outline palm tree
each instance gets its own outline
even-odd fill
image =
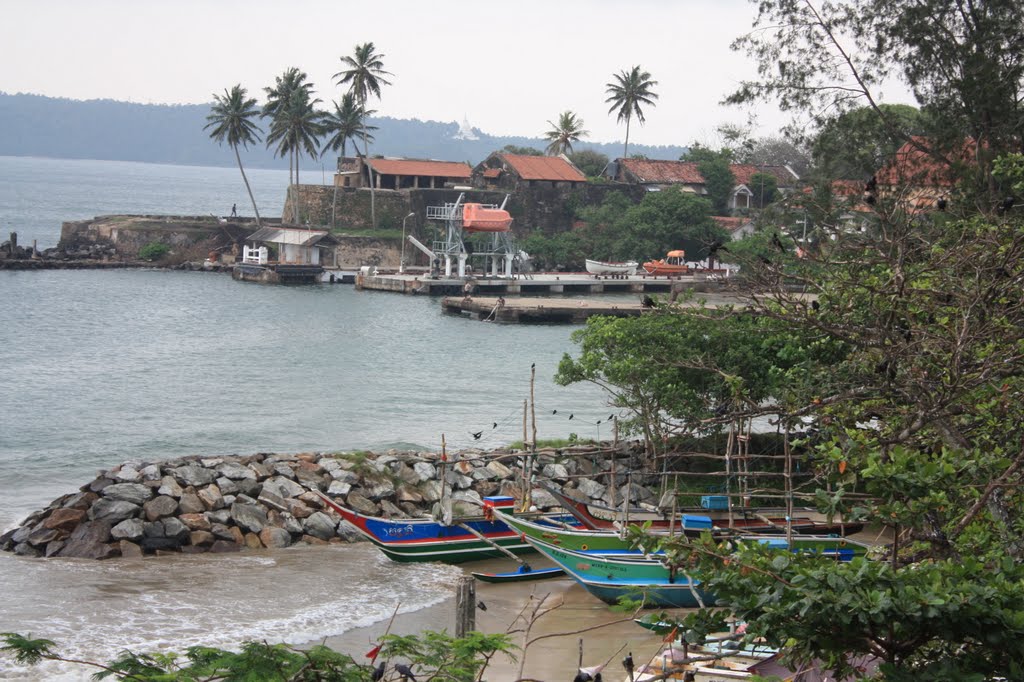
[[[281,76],[275,77],[275,86],[263,88],[268,100],[261,110],[261,117],[269,117],[273,122],[284,111],[295,92],[301,90],[311,95],[313,86],[307,79],[307,74],[296,67],[287,68]],[[297,161],[291,153],[289,159],[289,185],[293,185],[293,165],[295,165],[297,174]]]
[[[553,129],[545,133],[545,138],[551,142],[545,150],[550,155],[554,156],[562,154],[568,154],[572,152],[572,143],[579,141],[581,137],[589,136],[589,132],[583,129],[584,122],[572,112],[568,110],[560,114],[557,124],[551,121],[547,122]]]
[[[329,135],[320,155],[325,154],[328,150],[336,152],[341,151],[338,161],[338,169],[341,169],[341,160],[345,157],[347,141],[351,140],[354,145],[358,137],[363,136],[368,140],[373,141],[373,136],[368,131],[377,129],[377,127],[369,125],[364,120],[376,112],[372,110],[368,111],[358,104],[352,92],[343,93],[340,102],[334,102],[335,109],[333,113],[325,113],[322,123],[325,135]],[[332,230],[335,225],[335,211],[337,196],[337,183],[334,185],[334,199],[332,203]]]
[[[638,66],[634,66],[631,71],[623,71],[618,74],[613,74],[614,81],[606,85],[608,97],[605,102],[612,104],[609,113],[617,112],[617,122],[626,121],[626,132],[625,145],[623,157],[628,157],[628,146],[630,123],[634,113],[642,126],[645,120],[641,105],[656,106],[654,101],[659,96],[652,91],[652,86],[657,85],[657,81],[652,80],[649,72],[644,71]]]
[[[349,67],[333,75],[338,85],[348,85],[350,91],[355,97],[358,104],[365,110],[368,99],[372,95],[379,100],[381,95],[381,87],[392,84],[384,77],[394,75],[383,69],[383,54],[377,53],[373,42],[368,42],[356,46],[352,56],[344,56],[340,58],[343,65]],[[367,162],[367,166],[371,195],[371,216],[372,224],[376,229],[374,184],[372,170]],[[365,128],[362,135],[364,143],[364,158],[368,159],[368,143]]]
[[[321,100],[311,98],[309,90],[300,87],[292,91],[289,99],[277,108],[266,140],[268,148],[276,142],[275,154],[282,157],[287,153],[295,157],[295,185],[299,184],[299,161],[303,153],[314,157],[318,155],[318,139],[323,133],[322,119],[324,114],[316,109]],[[296,213],[292,220],[301,224],[300,196],[296,190],[295,197]]]
[[[262,130],[251,120],[259,115],[255,99],[247,98],[247,90],[238,83],[229,90],[226,89],[223,96],[213,94],[214,100],[204,130],[213,128],[209,136],[220,144],[226,141],[234,150],[239,168],[252,203],[258,228],[261,226],[260,216],[248,181],[243,169],[238,148],[239,144],[246,147],[259,141]]]

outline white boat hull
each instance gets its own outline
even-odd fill
[[[633,261],[623,262],[604,262],[590,259],[586,259],[586,268],[588,273],[593,274],[616,274],[631,275],[635,274],[639,264]]]

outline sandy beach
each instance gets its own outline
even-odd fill
[[[497,633],[515,630],[512,641],[523,647],[523,621],[517,620],[525,608],[531,610],[538,600],[546,598],[543,608],[558,607],[535,622],[530,633],[530,639],[551,635],[533,643],[527,648],[522,678],[547,682],[571,682],[577,671],[581,638],[583,642],[583,665],[590,666],[610,661],[604,677],[607,682],[624,678],[621,660],[630,651],[638,664],[656,654],[662,639],[633,623],[633,614],[616,612],[566,577],[525,583],[500,584],[476,583],[477,600],[486,606],[486,610],[476,609],[476,629],[488,633]],[[427,630],[455,632],[455,603],[454,595],[438,605],[410,613],[399,613],[390,630],[396,634],[413,634]],[[371,649],[386,627],[386,622],[357,629],[326,640],[328,646],[350,654],[357,659]],[[483,678],[491,682],[509,682],[520,679],[519,662],[504,656],[497,656],[489,666]],[[509,561],[493,560],[468,564],[463,569],[467,576],[472,571],[512,571]],[[542,563],[531,556],[531,564],[539,568]]]

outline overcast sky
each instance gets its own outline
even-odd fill
[[[480,0],[362,0],[0,0],[0,91],[82,99],[106,98],[144,103],[203,103],[237,82],[262,101],[264,88],[289,66],[307,71],[321,100],[336,100],[341,93],[332,76],[343,68],[338,58],[362,42],[373,41],[393,76],[380,101],[371,104],[382,116],[471,123],[489,134],[541,136],[561,111],[570,110],[582,117],[593,141],[621,141],[625,131],[608,112],[605,89],[613,74],[638,64],[656,79],[657,107],[646,109],[646,126],[632,125],[631,143],[682,145],[714,141],[714,128],[722,122],[744,123],[749,113],[717,104],[740,80],[754,75],[753,62],[728,48],[732,40],[750,29],[756,8],[746,0],[519,0],[512,2]],[[770,135],[786,120],[767,105],[759,110],[757,136]]]

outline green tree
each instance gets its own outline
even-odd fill
[[[758,208],[763,208],[775,201],[778,190],[778,181],[776,177],[769,173],[757,172],[752,175],[748,188],[753,192],[755,204]]]
[[[333,75],[338,85],[347,85],[349,90],[355,97],[360,108],[366,110],[368,100],[372,96],[380,100],[382,87],[392,84],[385,77],[394,75],[384,69],[383,54],[378,53],[372,41],[355,46],[353,55],[340,57],[343,66],[348,67]],[[367,170],[370,183],[371,201],[371,221],[375,230],[377,226],[375,207],[375,191],[372,170],[368,165]],[[368,139],[364,133],[364,158],[368,158]]]
[[[895,105],[881,104],[878,109],[892,125],[883,125],[883,120],[875,110],[869,107],[861,107],[850,110],[827,122],[814,140],[812,149],[816,176],[825,178],[864,180],[873,175],[893,158],[908,136],[925,134],[926,124],[923,114],[917,108],[907,105]]]
[[[321,152],[321,156],[328,151],[340,152],[337,163],[337,167],[340,172],[342,160],[346,154],[346,145],[350,139],[355,147],[356,140],[364,136],[369,140],[373,141],[373,135],[368,131],[377,130],[376,126],[369,125],[365,120],[377,112],[371,110],[367,111],[357,102],[353,93],[347,92],[342,95],[340,102],[334,102],[334,111],[326,113],[323,117],[322,122],[323,129],[327,139]],[[332,213],[331,226],[335,228],[335,220],[337,197],[337,183],[335,183],[332,205]]]
[[[239,144],[246,147],[259,141],[261,131],[253,120],[259,113],[256,107],[256,100],[247,97],[247,91],[238,84],[225,91],[223,96],[213,94],[214,100],[204,130],[211,129],[209,136],[221,145],[226,141],[235,153],[238,166],[254,209],[257,225],[261,225],[258,209],[242,164],[238,148]]]
[[[654,107],[658,96],[653,90],[653,86],[657,85],[657,81],[652,80],[650,72],[642,71],[640,66],[634,66],[630,71],[624,70],[617,74],[613,74],[613,81],[606,84],[606,92],[608,96],[605,102],[612,105],[608,112],[616,114],[618,122],[626,122],[626,130],[623,157],[628,159],[628,149],[629,133],[631,120],[635,116],[641,125],[645,122],[645,118],[642,106]]]
[[[680,160],[697,163],[697,168],[703,178],[705,191],[716,215],[728,215],[731,198],[736,183],[731,168],[733,154],[731,150],[724,148],[716,151],[694,142]]]
[[[537,156],[543,156],[545,153],[540,150],[530,147],[520,146],[512,144],[508,144],[502,148],[502,152],[514,155]]]
[[[296,67],[290,67],[284,71],[282,75],[276,77],[274,86],[263,88],[267,99],[261,110],[261,116],[270,119],[272,124],[280,119],[287,117],[296,92],[303,92],[308,97],[312,97],[313,84],[309,82],[307,74]],[[295,154],[295,149],[289,149],[289,186],[297,184],[298,180],[293,178],[298,172],[297,158]]]
[[[589,178],[599,178],[609,162],[608,156],[604,154],[591,149],[583,149],[581,150],[572,152],[567,155],[570,161],[582,172]]]
[[[318,156],[318,140],[324,131],[321,122],[324,114],[315,108],[320,99],[311,99],[310,91],[302,87],[293,90],[288,101],[282,104],[275,112],[266,141],[268,147],[276,144],[275,154],[282,157],[287,154],[295,159],[295,190],[294,197],[296,209],[295,222],[301,223],[301,196],[297,189],[299,181],[299,162],[303,153],[313,157]]]
[[[909,141],[941,163],[960,168],[965,139],[973,140],[975,180],[967,190],[986,195],[990,206],[1000,197],[991,176],[992,160],[1003,153],[1020,150],[1020,123],[1024,106],[1024,52],[1018,48],[1024,41],[1024,6],[1013,0],[999,0],[966,4],[960,0],[856,0],[818,5],[811,1],[770,0],[760,3],[754,31],[736,40],[733,48],[746,51],[757,61],[758,80],[744,82],[726,101],[749,104],[763,99],[775,100],[783,110],[807,113],[820,130],[833,118],[854,107],[869,107],[892,143]],[[910,85],[920,107],[927,112],[927,144],[915,139],[891,109],[884,108],[873,88],[888,79],[902,79]]]
[[[782,137],[771,136],[767,137],[745,140],[736,151],[735,159],[736,163],[743,163],[758,166],[788,166],[801,178],[806,175],[811,165],[811,153],[802,143]]]
[[[545,133],[545,138],[550,142],[546,150],[549,155],[555,156],[572,153],[572,143],[577,142],[583,137],[589,136],[589,132],[583,129],[583,120],[574,113],[567,110],[559,115],[558,122],[547,121],[553,128]]]

